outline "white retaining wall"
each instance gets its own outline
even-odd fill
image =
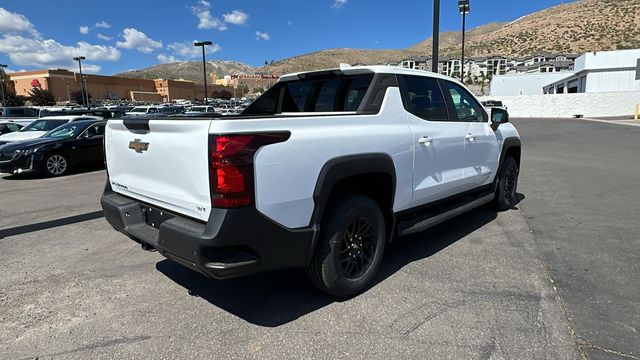
[[[581,115],[587,117],[632,116],[635,111],[635,105],[640,103],[640,92],[613,92],[611,93],[585,93],[563,94],[537,95],[509,96],[495,96],[481,97],[481,100],[497,99],[502,101],[504,105],[508,107],[510,117],[572,117],[575,115]]]

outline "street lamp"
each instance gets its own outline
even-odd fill
[[[470,3],[469,5],[470,0],[458,0],[458,4],[459,12],[462,16],[462,40],[461,63],[461,81],[464,82],[464,64],[465,46],[466,14],[470,12]]]
[[[434,0],[433,28],[432,43],[432,72],[438,73],[439,44],[439,28],[440,6],[440,0]]]
[[[202,47],[202,55],[204,82],[204,104],[207,105],[207,96],[208,98],[207,91],[207,74],[206,69],[205,50],[205,46],[213,45],[211,41],[202,41],[200,42],[196,42],[195,41],[194,46],[198,46]]]
[[[2,68],[2,76],[0,79],[0,90],[2,97],[2,103],[6,108],[6,103],[4,87],[4,78],[6,75],[4,71],[4,69],[8,67],[8,65],[4,64],[0,64],[0,68]]]
[[[88,105],[89,104],[85,105],[85,97],[84,80],[82,72],[81,61],[87,59],[83,56],[78,56],[80,57],[74,57],[73,59],[74,61],[78,61],[79,67],[80,79],[80,83],[82,99],[83,106],[87,106],[89,109]]]

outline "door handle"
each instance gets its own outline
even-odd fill
[[[423,145],[427,147],[431,146],[433,140],[427,136],[423,136],[418,140],[419,144]]]
[[[465,135],[465,139],[469,141],[470,142],[476,141],[475,140],[475,136],[473,134],[469,133]]]

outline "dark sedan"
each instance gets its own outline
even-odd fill
[[[39,172],[46,176],[60,176],[65,174],[74,166],[93,163],[103,163],[104,159],[103,148],[103,137],[106,122],[102,120],[80,120],[65,124],[47,133],[39,138],[0,146],[0,173],[10,173],[14,174],[26,172]]]

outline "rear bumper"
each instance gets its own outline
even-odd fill
[[[158,223],[158,219],[148,220],[148,205],[115,193],[108,183],[100,201],[107,221],[118,231],[128,236],[135,241],[154,248],[165,257],[208,276],[219,279],[231,278],[280,269],[303,267],[308,265],[313,251],[315,229],[311,228],[291,230],[283,227],[266,218],[253,207],[233,209],[213,209],[206,224],[151,206],[152,211],[162,211],[165,218]]]

